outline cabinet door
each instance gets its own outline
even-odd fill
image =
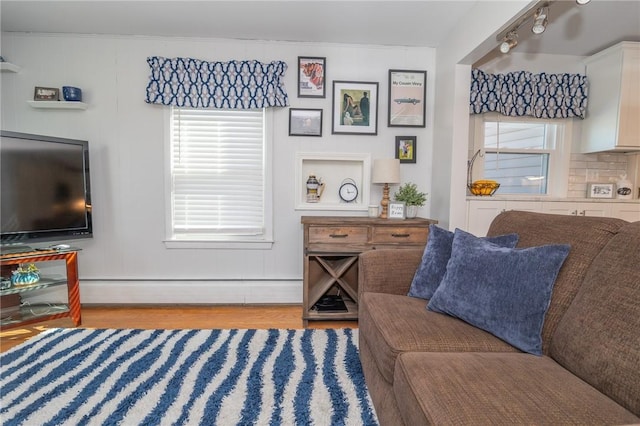
[[[618,218],[631,222],[640,221],[640,203],[615,203],[612,207],[612,216]]]
[[[582,202],[545,202],[543,205],[543,212],[551,214],[556,214],[578,216],[596,216],[605,217],[611,215],[610,203]]]
[[[467,218],[467,231],[477,236],[485,236],[493,219],[502,212],[506,210],[506,201],[495,200],[479,201],[472,200],[468,201]]]
[[[506,201],[506,210],[513,210],[535,212],[542,212],[542,203],[538,201]]]
[[[611,216],[611,205],[607,203],[578,203],[578,215],[587,216],[592,216],[607,217]]]
[[[543,205],[543,211],[544,213],[564,215],[569,215],[578,216],[578,209],[575,203],[567,202],[544,202]]]

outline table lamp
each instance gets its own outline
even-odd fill
[[[400,184],[400,159],[375,159],[373,164],[372,183],[377,184],[384,184],[383,193],[383,197],[381,201],[382,210],[380,218],[384,219],[388,219],[389,191],[389,184]]]

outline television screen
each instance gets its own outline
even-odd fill
[[[1,240],[3,246],[41,241],[50,241],[92,237],[92,231],[88,141],[67,139],[2,131],[0,142],[0,184],[1,188],[0,205]]]

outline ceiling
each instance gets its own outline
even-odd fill
[[[308,0],[286,1],[231,1],[203,0],[155,1],[151,0],[125,1],[102,1],[98,0],[70,1],[49,0],[45,1],[0,0],[1,31],[192,37],[204,37],[261,40],[437,47],[441,45],[461,17],[470,11],[477,2],[491,0],[353,1],[318,1]],[[640,41],[640,0],[594,0],[584,6],[577,6],[574,0],[559,0],[550,5],[549,27],[542,36],[533,36],[528,22],[519,30],[520,40],[517,51],[523,53],[540,53],[588,56],[619,41]]]

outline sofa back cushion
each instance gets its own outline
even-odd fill
[[[539,246],[549,244],[567,244],[571,245],[571,250],[558,275],[554,287],[550,305],[545,318],[542,334],[543,353],[548,355],[551,338],[560,320],[575,296],[584,278],[586,272],[593,260],[620,228],[629,223],[620,219],[596,217],[580,217],[517,211],[507,211],[497,216],[492,223],[488,232],[488,236],[517,233],[519,237],[518,248]]]
[[[640,222],[634,222],[621,229],[593,262],[575,299],[560,322],[551,342],[551,356],[560,364],[635,414],[640,416]]]

